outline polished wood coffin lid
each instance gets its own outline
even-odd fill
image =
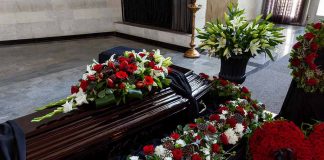
[[[156,94],[147,97],[142,100],[133,102],[122,106],[116,106],[107,108],[88,110],[81,110],[65,115],[58,116],[50,120],[38,123],[30,123],[31,119],[48,112],[49,110],[38,112],[19,118],[15,120],[22,128],[26,136],[27,150],[27,159],[36,160],[63,159],[72,155],[85,151],[87,148],[100,143],[103,141],[108,142],[117,142],[127,136],[134,134],[144,128],[152,125],[160,121],[184,110],[189,107],[188,100],[177,94],[169,88],[167,88]],[[207,92],[211,85],[207,81],[202,79],[191,71],[182,67],[172,66],[173,69],[184,72],[193,90],[193,96],[197,99],[201,98]]]

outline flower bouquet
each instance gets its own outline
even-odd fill
[[[255,128],[259,126],[261,118],[271,117],[264,112],[264,105],[255,101],[248,101],[243,99],[239,99],[235,101],[229,101],[225,104],[220,106],[217,112],[213,114],[206,120],[202,118],[196,119],[194,123],[188,124],[183,127],[179,126],[177,131],[173,132],[169,137],[162,139],[162,144],[158,146],[148,145],[144,146],[143,151],[147,160],[181,160],[185,159],[200,160],[204,159],[208,160],[213,159],[225,159],[236,154],[234,152],[230,152],[225,148],[230,148],[237,144],[244,136],[250,133]],[[133,160],[139,159],[139,156],[132,156],[128,159]]]
[[[262,15],[257,16],[253,21],[247,21],[244,15],[245,11],[238,8],[237,4],[230,4],[228,8],[228,14],[225,12],[225,24],[221,23],[219,19],[215,22],[208,22],[203,30],[198,29],[198,38],[202,40],[202,41],[199,47],[203,50],[208,51],[209,55],[221,58],[222,62],[220,76],[222,78],[241,83],[245,80],[245,72],[248,59],[262,53],[266,53],[273,61],[274,59],[272,53],[275,47],[283,42],[283,36],[281,32],[282,28],[277,27],[267,20],[271,17],[271,13],[265,19],[261,19]]]
[[[142,97],[169,86],[171,80],[167,78],[169,67],[172,63],[170,57],[166,58],[161,55],[159,50],[154,50],[151,52],[144,51],[137,53],[133,51],[126,51],[123,56],[117,57],[112,56],[107,62],[100,64],[95,61],[93,64],[87,66],[87,70],[77,84],[71,87],[71,95],[64,99],[44,106],[36,110],[43,110],[49,108],[58,107],[53,111],[41,117],[34,118],[31,122],[39,122],[45,119],[50,118],[59,113],[67,113],[78,108],[80,105],[91,103],[97,108],[106,107],[113,105],[118,105],[121,103],[125,103],[129,100],[136,99],[142,99]]]
[[[311,24],[306,27],[306,32],[304,35],[297,38],[298,42],[294,45],[291,54],[290,63],[289,68],[293,69],[292,74],[293,78],[297,83],[297,87],[302,89],[306,92],[317,92],[324,93],[324,70],[320,68],[324,65],[320,66],[314,62],[318,59],[321,54],[322,58],[324,53],[320,53],[319,49],[324,47],[324,22],[318,22],[320,23]]]

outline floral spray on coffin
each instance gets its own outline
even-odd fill
[[[51,118],[55,115],[62,113],[67,113],[77,109],[85,104],[91,104],[97,108],[108,107],[121,104],[136,99],[142,99],[143,97],[161,89],[168,87],[172,81],[165,77],[167,77],[169,71],[169,67],[172,63],[170,57],[166,58],[161,55],[159,50],[154,50],[150,52],[145,51],[137,53],[133,51],[126,51],[123,56],[117,57],[112,56],[107,62],[101,64],[94,61],[94,63],[87,66],[87,70],[85,74],[83,74],[82,78],[77,85],[71,87],[71,95],[64,99],[44,106],[36,110],[38,111],[58,107],[51,112],[43,116],[34,118],[31,122],[39,122],[45,119]]]

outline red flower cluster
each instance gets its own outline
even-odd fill
[[[318,23],[313,24],[313,28],[315,29],[319,29],[318,30],[322,28],[322,23],[318,22]]]
[[[249,141],[250,152],[252,156],[253,160],[273,160],[275,157],[275,153],[283,149],[291,149],[295,158],[299,160],[312,160],[312,154],[308,140],[306,140],[304,135],[302,131],[292,122],[284,121],[275,121],[273,122],[266,122],[262,127],[255,130],[252,136]]]
[[[309,136],[309,140],[312,146],[314,147],[312,147],[314,154],[314,158],[312,159],[320,160],[324,160],[324,152],[323,154],[324,148],[324,123],[320,123],[320,124],[315,125],[313,131]]]
[[[147,145],[143,147],[144,154],[146,155],[150,155],[154,153],[154,146],[152,145]]]
[[[316,37],[313,33],[309,32],[305,34],[304,37],[305,39],[309,41],[315,38]]]
[[[172,150],[172,153],[174,160],[181,160],[183,156],[183,153],[181,149],[176,149]]]
[[[209,77],[210,76],[204,73],[200,73],[199,75],[201,78],[208,79]]]

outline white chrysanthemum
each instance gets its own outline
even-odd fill
[[[176,144],[181,146],[182,147],[186,146],[186,142],[184,140],[180,139],[179,138],[176,142]]]
[[[205,147],[200,150],[204,153],[204,155],[208,156],[206,155],[210,155],[210,149]]]
[[[161,145],[160,145],[156,147],[154,152],[157,156],[162,157],[164,157],[166,152],[166,149]]]
[[[228,111],[226,110],[222,110],[222,114],[224,115],[228,114]]]
[[[219,115],[221,120],[226,120],[226,116],[224,114],[220,114],[222,115]]]
[[[257,123],[259,120],[259,116],[257,115],[255,115],[253,120],[251,120],[255,123]]]
[[[244,136],[243,135],[244,130],[244,126],[240,123],[237,123],[235,126],[234,132],[235,131],[239,136],[240,137]]]
[[[235,132],[232,128],[228,128],[230,129],[227,129],[224,133],[228,139],[229,144],[233,144],[233,145],[237,143],[238,139],[238,137]]]

